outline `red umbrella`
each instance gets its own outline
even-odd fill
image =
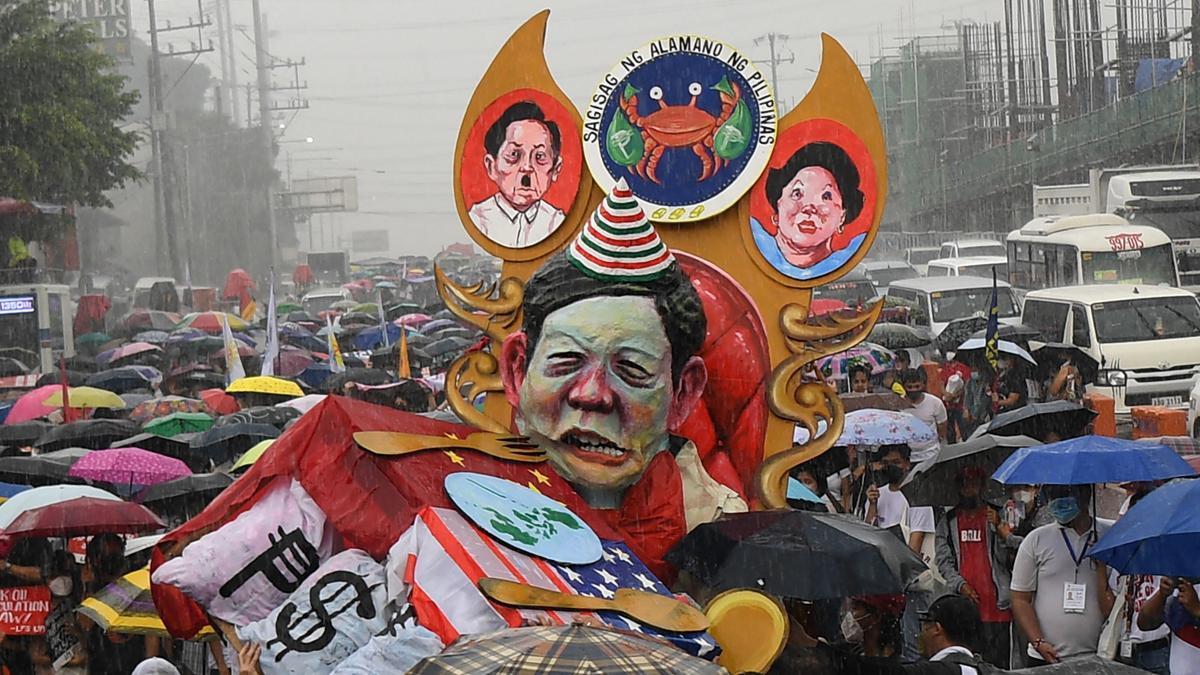
[[[256,290],[256,284],[247,272],[239,267],[230,272],[227,276],[222,294],[222,298],[227,300],[234,299],[240,299],[245,290]]]
[[[293,273],[293,282],[299,286],[305,286],[315,284],[316,280],[310,266],[306,264],[297,265]]]
[[[833,312],[848,309],[848,305],[844,302],[840,300],[832,298],[817,298],[812,301],[810,307],[810,315],[817,316],[833,313]]]
[[[170,312],[140,309],[132,312],[124,318],[124,326],[132,332],[147,330],[173,330],[181,320],[180,315]]]
[[[64,537],[89,536],[107,533],[139,533],[164,529],[167,525],[147,508],[139,504],[88,497],[80,497],[25,511],[4,530],[4,534],[13,537]]]
[[[220,389],[207,389],[200,392],[201,398],[209,412],[214,415],[222,415],[231,414],[240,410],[240,406],[235,398]]]
[[[276,374],[282,377],[294,377],[298,375],[315,362],[311,353],[305,350],[290,346],[283,346],[276,361]]]

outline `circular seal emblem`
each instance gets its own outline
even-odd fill
[[[650,219],[659,222],[689,222],[711,217],[733,205],[751,187],[766,166],[775,144],[778,115],[768,80],[747,55],[722,42],[698,35],[683,34],[660,38],[628,54],[606,74],[589,99],[583,133],[584,155],[594,179],[608,192],[623,177],[637,197],[644,202]]]

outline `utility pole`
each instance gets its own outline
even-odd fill
[[[256,54],[256,67],[259,102],[259,121],[262,140],[269,164],[274,167],[274,133],[271,127],[271,92],[269,58],[266,46],[266,32],[260,6],[260,0],[252,0]],[[269,231],[268,243],[271,257],[271,266],[278,266],[278,242],[275,209],[274,181],[268,181],[266,191],[266,203]]]
[[[780,115],[787,109],[783,104],[778,85],[777,66],[782,63],[795,63],[795,54],[788,50],[788,57],[784,58],[777,54],[776,43],[779,42],[780,46],[789,39],[789,35],[772,32],[754,39],[756,46],[764,41],[768,42],[770,58],[762,60],[755,60],[754,63],[765,63],[770,66],[772,89]]]
[[[173,44],[168,47],[170,56],[196,55],[212,51],[211,41],[207,48],[203,47],[203,29],[211,25],[203,13],[201,0],[196,1],[201,18],[198,22],[190,19],[186,25],[173,26],[168,22],[165,27],[158,27],[155,0],[147,0],[151,51],[150,71],[151,133],[155,170],[156,204],[156,217],[160,216],[165,236],[156,237],[159,273],[164,273],[164,260],[168,263],[170,275],[179,280],[183,274],[178,245],[178,227],[176,198],[179,182],[176,175],[169,135],[165,133],[169,127],[164,102],[166,94],[163,89],[159,42],[158,34],[182,30],[196,30],[199,42],[192,42],[189,50],[176,51]]]
[[[231,111],[230,119],[236,126],[241,119],[236,54],[234,49],[233,26],[230,7],[230,0],[217,0],[217,13],[218,31],[221,42],[221,53],[222,85],[227,93],[226,98],[230,101]]]

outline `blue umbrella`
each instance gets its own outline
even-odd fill
[[[1165,446],[1136,441],[1090,435],[1045,445],[1018,449],[994,472],[993,479],[1003,484],[1050,485],[1074,485],[1107,483],[1146,482],[1195,475],[1194,470],[1171,449]]]
[[[1123,574],[1142,574],[1187,577],[1200,577],[1200,501],[1200,480],[1185,480],[1171,483],[1158,488],[1144,497],[1125,514],[1099,541],[1091,553],[1091,557],[1103,561]]]
[[[363,350],[371,350],[383,345],[382,331],[378,325],[361,331],[355,336],[354,341],[356,349]],[[389,322],[386,326],[389,344],[394,344],[399,341],[401,328]]]
[[[157,345],[162,345],[168,341],[170,334],[165,331],[152,330],[139,333],[133,337],[133,342],[145,342]]]

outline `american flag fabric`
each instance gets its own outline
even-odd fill
[[[388,555],[388,591],[390,600],[411,603],[420,624],[438,635],[446,645],[462,636],[536,624],[565,625],[594,618],[610,626],[666,640],[686,653],[713,660],[721,651],[708,632],[676,633],[658,630],[612,612],[583,613],[506,607],[489,601],[476,587],[480,578],[493,577],[572,594],[611,599],[618,588],[630,588],[672,596],[668,589],[620,542],[602,540],[603,558],[592,565],[562,565],[519,552],[489,537],[454,509],[427,507],[421,510],[412,527],[393,546]]]

